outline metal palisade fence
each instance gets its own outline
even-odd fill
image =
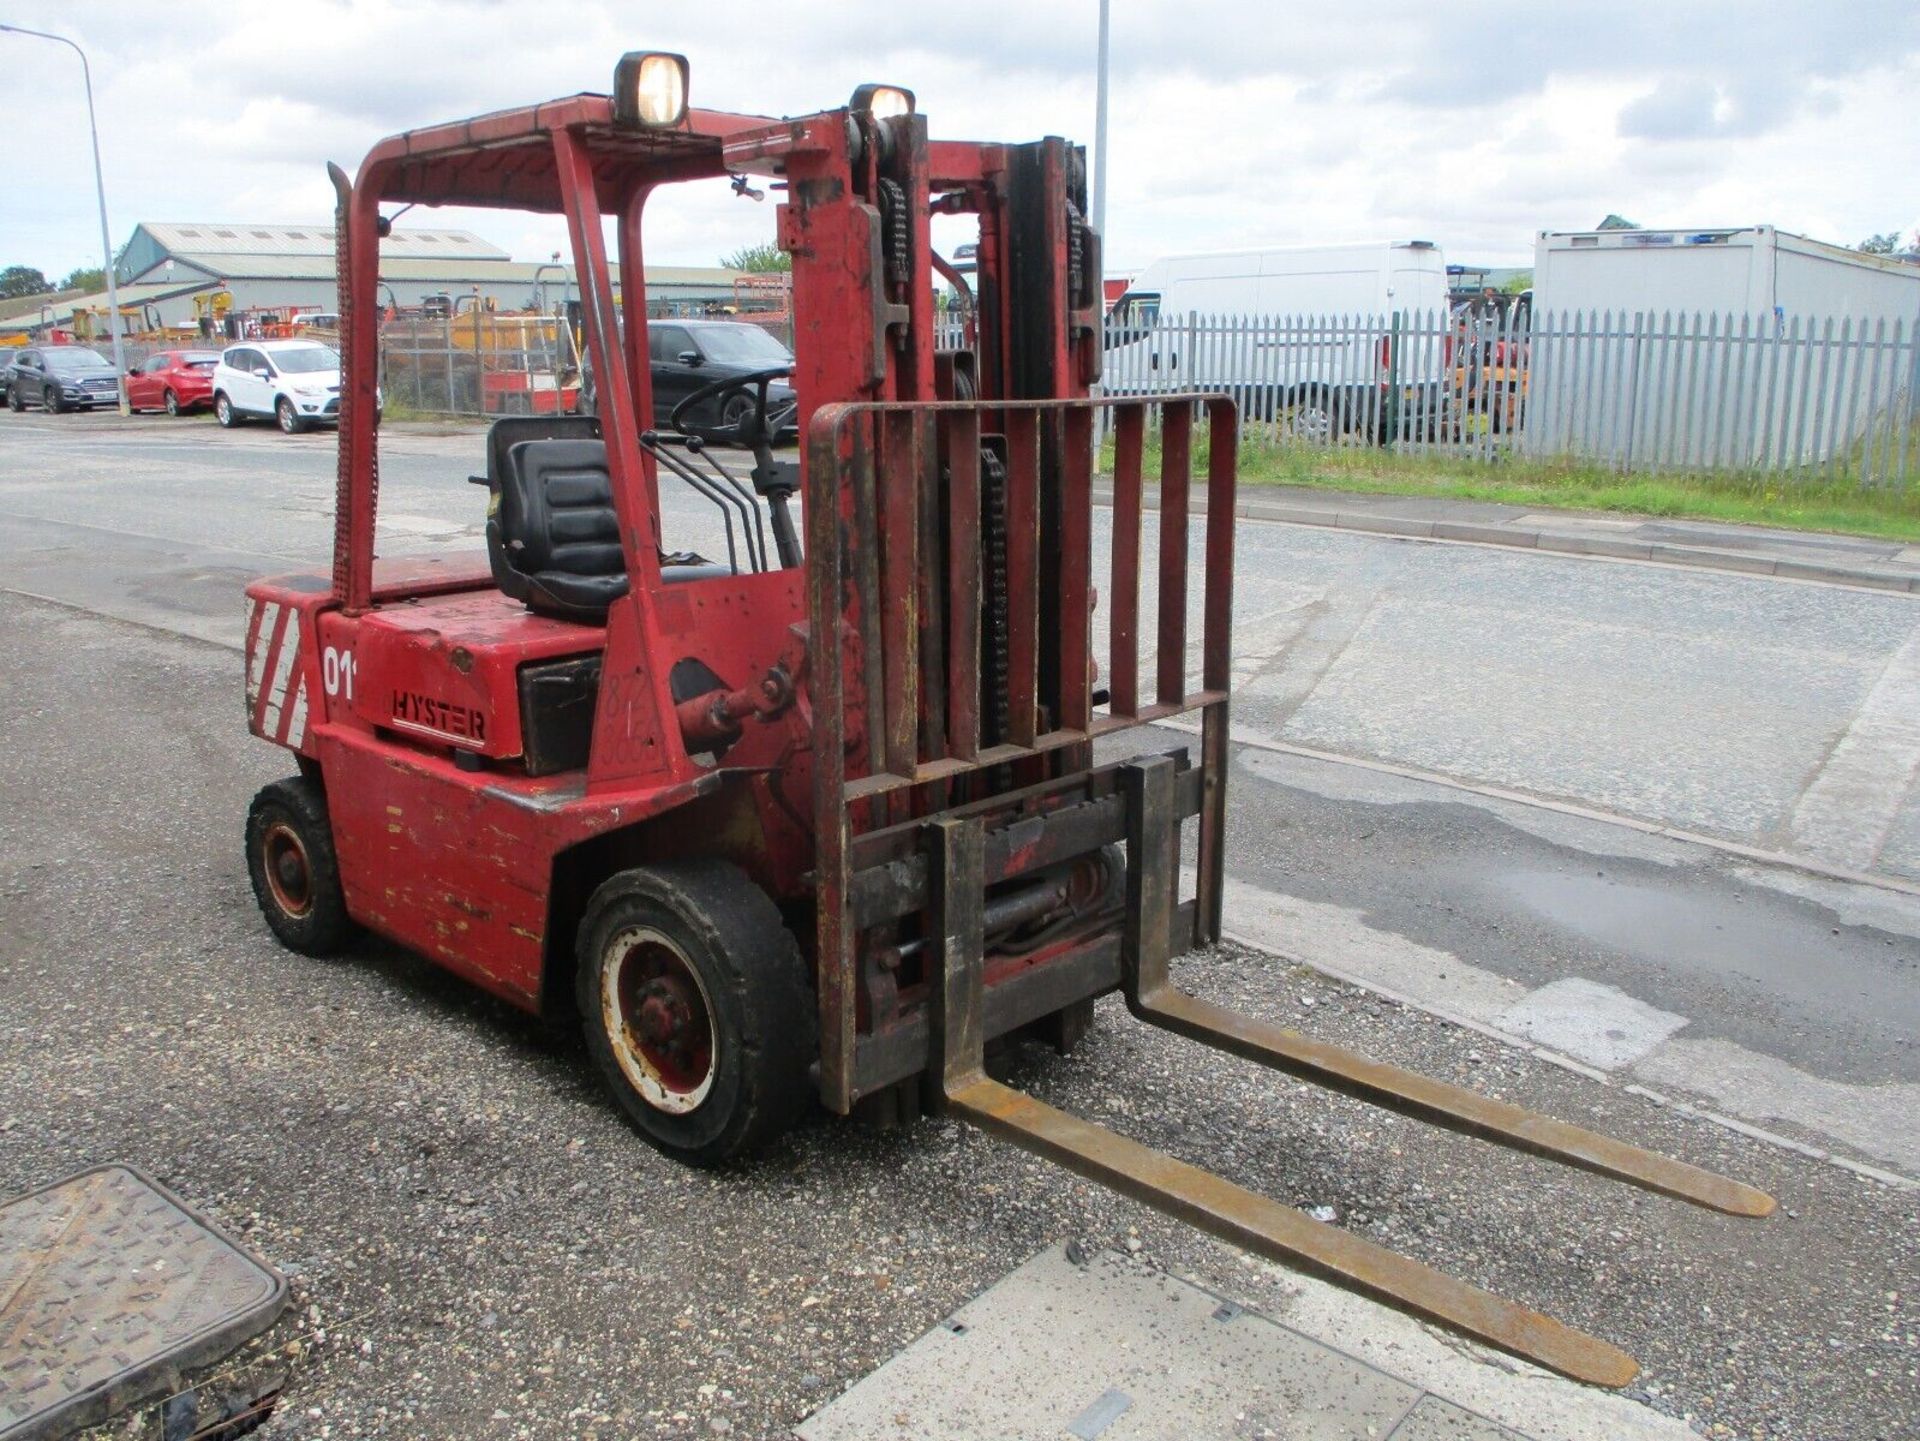
[[[1236,399],[1244,427],[1305,445],[1367,444],[1491,461],[1508,454],[1583,462],[1622,472],[1747,473],[1803,482],[1903,487],[1920,471],[1920,318],[1872,319],[1629,312],[1535,313],[1523,304],[1475,311],[1279,317],[1163,315],[1147,326],[1109,322],[1102,389],[1111,395],[1221,389]]]

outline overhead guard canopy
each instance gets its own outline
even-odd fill
[[[356,188],[372,185],[379,196],[430,205],[457,205],[563,213],[560,178],[553,161],[553,132],[571,130],[590,158],[602,208],[614,208],[638,185],[723,175],[722,145],[728,137],[778,124],[768,117],[691,109],[682,124],[668,128],[641,128],[616,124],[609,95],[583,94],[398,134],[378,143],[362,166]]]

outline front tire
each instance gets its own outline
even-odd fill
[[[164,394],[164,409],[166,414],[171,417],[177,417],[180,413],[180,405],[176,394],[169,387]]]
[[[348,916],[324,793],[319,784],[304,777],[293,777],[262,787],[250,806],[246,828],[247,864],[255,897],[269,926],[285,947],[315,957],[336,954],[357,930]]]
[[[815,1002],[798,946],[770,899],[735,866],[717,860],[657,865],[618,872],[595,891],[579,927],[576,996],[588,1048],[621,1105],[646,1140],[673,1159],[701,1167],[719,1165],[769,1144],[804,1114],[812,1090],[807,1073],[817,1051]]]
[[[299,416],[292,402],[288,399],[283,397],[276,402],[275,413],[278,425],[282,433],[289,435],[301,434],[306,428],[306,424]]]
[[[216,395],[214,408],[218,424],[223,428],[234,429],[241,421],[229,398],[224,392]]]
[[[727,399],[721,410],[721,424],[732,429],[737,434],[741,433],[742,425],[755,413],[757,402],[753,397],[745,394],[735,394]]]
[[[50,413],[57,414],[65,413],[66,407],[57,390],[52,387],[44,387],[43,392],[43,408]]]

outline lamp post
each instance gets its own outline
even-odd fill
[[[118,407],[122,416],[129,415],[129,410],[115,270],[104,190],[104,183],[89,66],[85,53],[78,44],[68,38],[15,25],[0,23],[0,31],[51,40],[73,49],[82,64],[95,172],[104,270],[109,302],[109,324],[118,391]]]
[[[1092,204],[1094,229],[1104,241],[1106,237],[1105,210],[1106,195],[1109,46],[1109,0],[1100,0],[1098,38],[1094,181]]]

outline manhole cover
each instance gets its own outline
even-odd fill
[[[170,1373],[215,1359],[271,1324],[286,1302],[286,1280],[208,1224],[170,1193],[126,1164],[109,1164],[84,1171],[0,1206],[0,1441],[56,1437],[104,1418],[164,1384]]]

